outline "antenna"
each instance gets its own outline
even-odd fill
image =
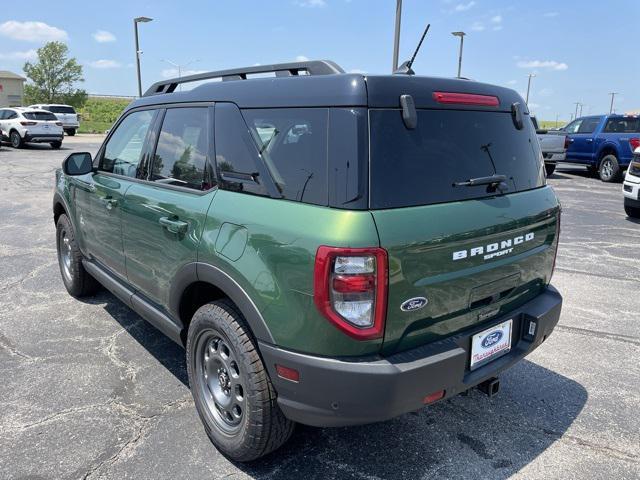
[[[417,55],[420,48],[430,28],[430,24],[428,24],[425,29],[414,53],[410,60],[405,62],[397,69],[392,73],[397,74],[415,75],[415,73],[411,68]]]

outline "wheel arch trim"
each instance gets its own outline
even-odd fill
[[[273,337],[259,309],[246,291],[235,279],[219,268],[207,263],[199,262],[193,262],[183,266],[176,275],[172,283],[169,301],[169,309],[174,318],[179,319],[180,303],[184,294],[189,286],[196,282],[202,282],[207,283],[219,289],[234,302],[249,325],[254,336],[260,341],[275,344]]]

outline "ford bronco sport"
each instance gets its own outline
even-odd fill
[[[126,109],[96,154],[72,153],[57,172],[53,206],[60,271],[69,294],[79,297],[93,293],[98,282],[177,343],[185,346],[189,381],[195,404],[209,437],[219,450],[234,460],[249,461],[276,449],[290,437],[295,422],[316,426],[348,426],[386,420],[478,387],[495,394],[498,374],[526,356],[550,335],[559,317],[562,298],[550,284],[558,245],[561,208],[554,192],[546,183],[540,148],[523,99],[512,90],[466,80],[397,75],[346,74],[333,62],[313,61],[215,72],[159,82]],[[190,91],[175,92],[181,82],[200,82]]]

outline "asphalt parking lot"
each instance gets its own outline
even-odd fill
[[[183,351],[105,291],[88,301],[76,301],[65,292],[57,265],[51,207],[54,170],[71,150],[96,152],[102,139],[97,136],[67,137],[60,152],[41,145],[17,151],[4,145],[0,155],[0,479],[150,478],[157,479],[280,479],[291,478],[320,479],[541,478],[640,478],[640,257],[640,222],[625,217],[620,184],[604,184],[581,169],[560,167],[550,180],[563,204],[561,245],[553,282],[565,297],[564,309],[556,331],[535,353],[502,376],[501,394],[491,399],[476,391],[385,423],[353,428],[327,429],[300,427],[285,448],[251,465],[232,464],[214,449],[201,427],[188,388]]]

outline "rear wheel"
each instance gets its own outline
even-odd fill
[[[83,256],[78,247],[72,225],[66,215],[62,214],[58,219],[56,226],[57,249],[58,261],[64,285],[70,295],[77,297],[81,297],[90,295],[96,292],[99,286],[98,282],[85,270],[82,262]]]
[[[50,144],[53,149],[60,149],[62,144],[62,142],[60,141],[53,141],[55,142],[51,142]]]
[[[615,155],[611,154],[607,155],[601,160],[599,170],[599,176],[602,181],[610,183],[615,182],[619,180],[621,171],[619,166],[618,161]]]
[[[76,132],[76,130],[74,129],[65,129],[65,133],[69,136],[75,136]]]
[[[205,305],[196,312],[189,327],[186,350],[189,382],[198,413],[212,442],[224,454],[236,461],[250,461],[265,455],[278,448],[288,440],[293,431],[294,424],[284,416],[277,404],[275,391],[244,320],[231,302],[224,300]]]
[[[546,163],[545,166],[545,168],[547,176],[549,176],[553,174],[556,168],[556,164],[550,164]]]
[[[18,132],[14,130],[10,134],[10,141],[13,148],[21,148],[25,145],[22,138]]]
[[[640,218],[640,208],[630,207],[632,206],[625,205],[624,208],[626,213],[628,217],[635,218]]]

